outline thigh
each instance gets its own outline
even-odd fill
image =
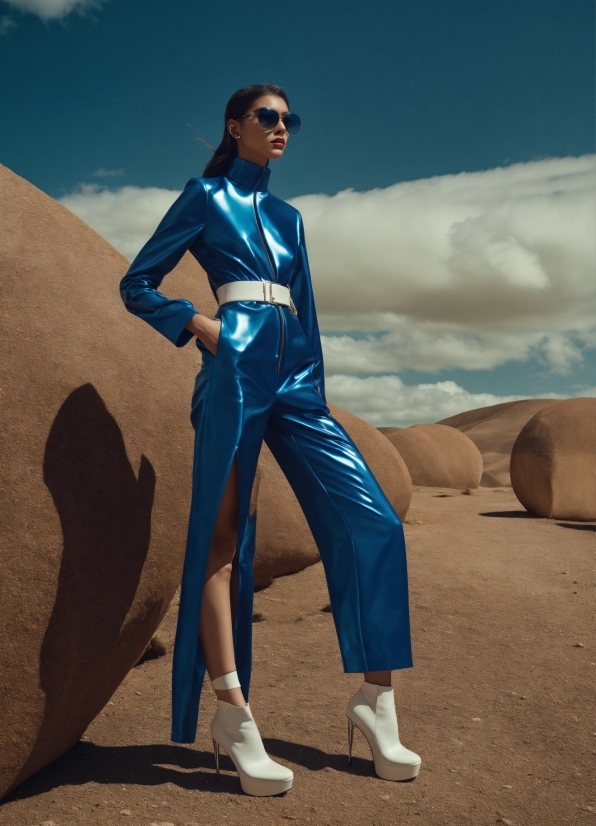
[[[407,572],[404,534],[401,522],[354,442],[337,420],[323,410],[304,412],[286,408],[271,417],[266,440],[291,485],[304,512],[320,552],[326,576],[333,613],[345,670],[366,672],[411,666]]]
[[[355,443],[343,427],[330,413],[326,406],[294,408],[285,405],[275,410],[270,419],[265,440],[287,477],[301,503],[318,511],[327,507],[321,500],[322,490],[348,518],[357,513],[360,519],[395,521],[396,515],[391,505]]]
[[[265,439],[293,489],[317,539],[315,531],[321,532],[339,519],[350,532],[368,535],[372,532],[381,534],[401,528],[400,520],[356,445],[340,423],[334,419],[325,406],[309,410],[299,409],[285,405],[275,409],[270,419]]]
[[[223,551],[231,549],[233,555],[237,535],[239,503],[239,485],[238,462],[237,457],[235,457],[228,477],[215,522],[211,542],[212,549],[220,547]]]

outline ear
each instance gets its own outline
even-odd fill
[[[226,127],[229,133],[235,138],[239,138],[239,125],[237,121],[233,119],[229,119],[226,124]]]

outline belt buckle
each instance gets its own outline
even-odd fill
[[[278,303],[275,298],[273,294],[273,286],[274,286],[273,282],[267,281],[263,281],[263,288],[264,300],[268,303]]]

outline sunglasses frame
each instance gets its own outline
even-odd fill
[[[297,134],[301,126],[301,122],[299,116],[294,113],[286,113],[282,115],[276,110],[269,107],[260,107],[255,110],[237,118],[234,120],[242,120],[253,116],[257,116],[260,125],[265,129],[275,129],[279,123],[280,118],[286,130],[290,134]],[[264,124],[261,120],[260,113],[263,111],[277,115],[277,120],[275,124],[271,126]],[[284,119],[292,115],[298,120],[297,129],[294,123],[292,127],[294,131],[292,131]]]

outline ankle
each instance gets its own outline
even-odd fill
[[[384,687],[389,687],[393,684],[391,679],[392,675],[391,671],[380,671],[378,672],[370,672],[364,673],[364,681],[367,683]]]
[[[219,700],[233,706],[240,707],[245,707],[247,704],[241,689],[240,682],[236,671],[232,671],[211,680],[212,686]]]
[[[232,706],[239,707],[245,707],[249,704],[246,701],[240,688],[235,688],[226,690],[214,689],[218,700]]]

